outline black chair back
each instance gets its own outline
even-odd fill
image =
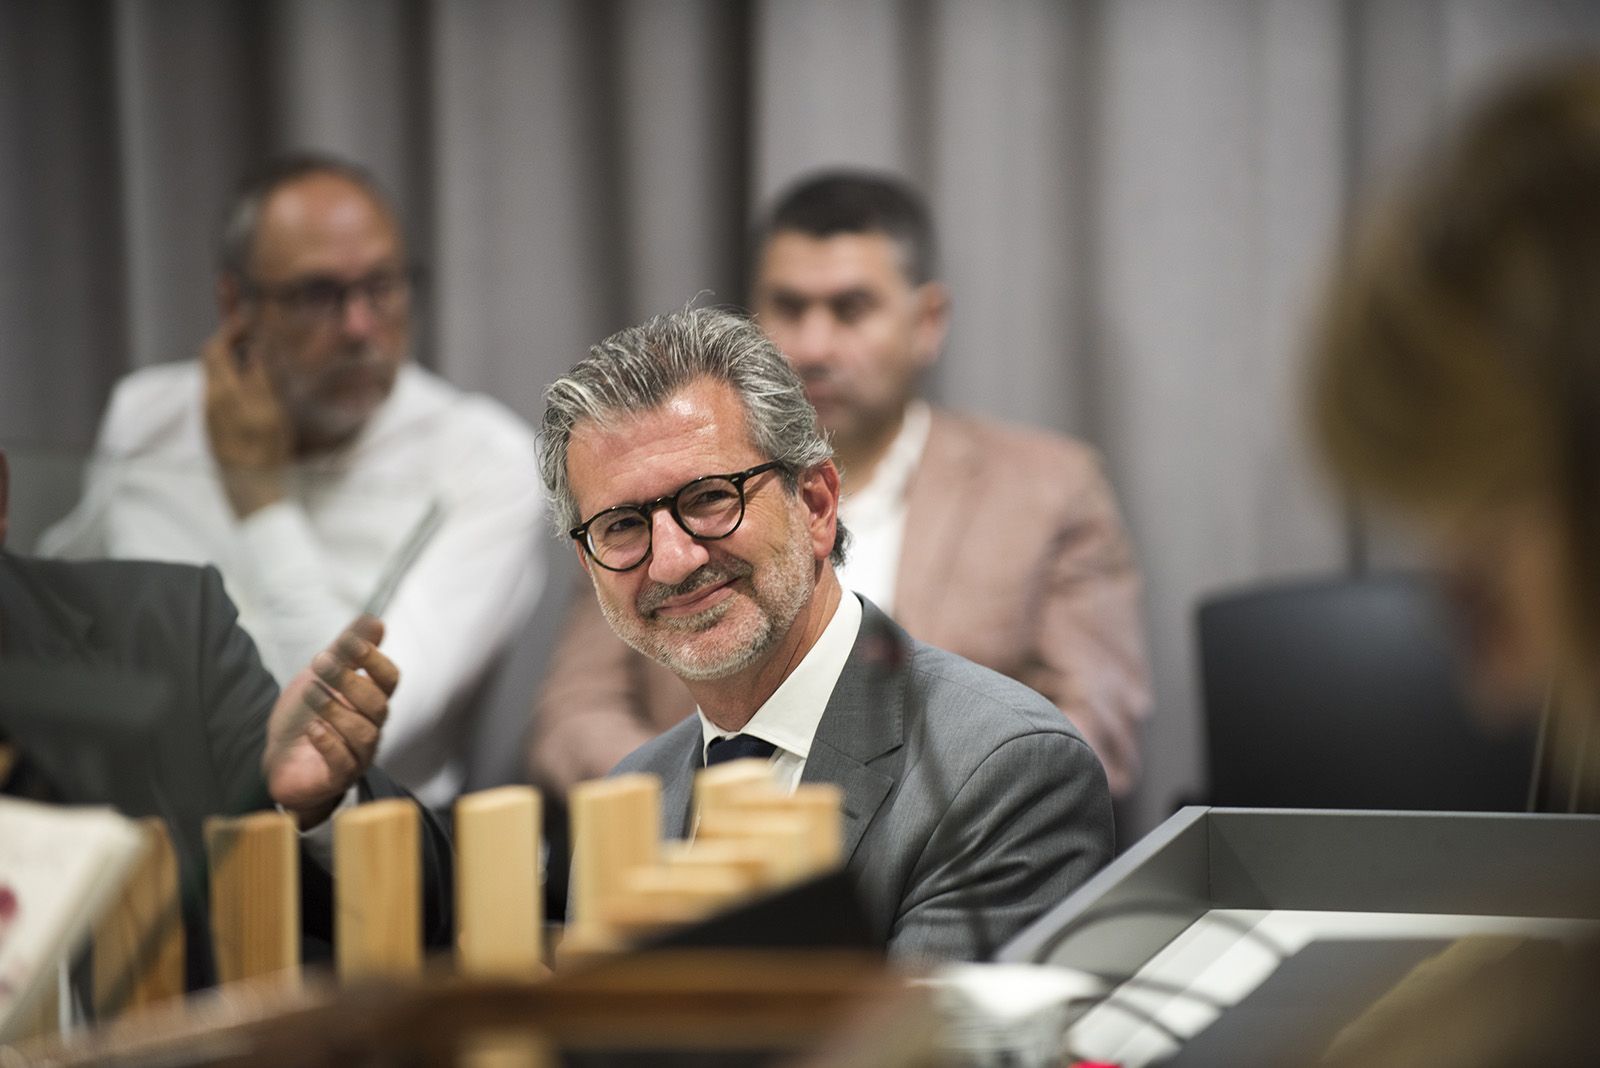
[[[1230,806],[1516,811],[1526,809],[1534,764],[1535,728],[1503,729],[1478,719],[1471,708],[1444,607],[1428,579],[1420,575],[1395,574],[1287,583],[1213,596],[1201,602],[1198,621],[1212,804]]]

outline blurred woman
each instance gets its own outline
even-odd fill
[[[1365,498],[1380,501],[1416,521],[1449,577],[1479,688],[1500,708],[1539,707],[1550,694],[1545,750],[1546,797],[1562,808],[1593,810],[1600,776],[1600,402],[1600,62],[1589,61],[1533,72],[1491,97],[1390,206],[1368,220],[1334,285],[1316,341],[1312,396],[1316,434],[1336,477]],[[1592,1064],[1600,1055],[1600,952],[1524,942],[1465,940],[1398,989],[1336,1056],[1338,1064]]]
[[[1418,520],[1449,577],[1478,685],[1494,708],[1540,707],[1545,689],[1554,686],[1553,754],[1567,807],[1590,808],[1600,763],[1600,562],[1600,63],[1584,63],[1527,76],[1487,102],[1444,153],[1362,232],[1331,297],[1316,346],[1314,416],[1323,451],[1343,483]]]

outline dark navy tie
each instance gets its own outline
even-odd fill
[[[777,750],[774,744],[749,735],[738,734],[730,737],[713,739],[707,746],[706,763],[707,767],[730,761],[747,758],[768,758]]]

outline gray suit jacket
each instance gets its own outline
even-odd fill
[[[1104,772],[1090,747],[1049,701],[1017,681],[915,640],[865,599],[861,630],[817,729],[801,781],[837,783],[844,788],[844,855],[869,921],[896,956],[982,960],[1109,861],[1113,850],[1112,813]],[[663,833],[672,838],[687,834],[693,776],[702,763],[699,718],[692,716],[622,760],[615,773],[650,772],[663,778]]]

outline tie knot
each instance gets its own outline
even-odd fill
[[[730,737],[713,739],[707,746],[706,763],[707,767],[735,760],[749,758],[768,758],[777,750],[774,744],[749,735],[738,734]]]

